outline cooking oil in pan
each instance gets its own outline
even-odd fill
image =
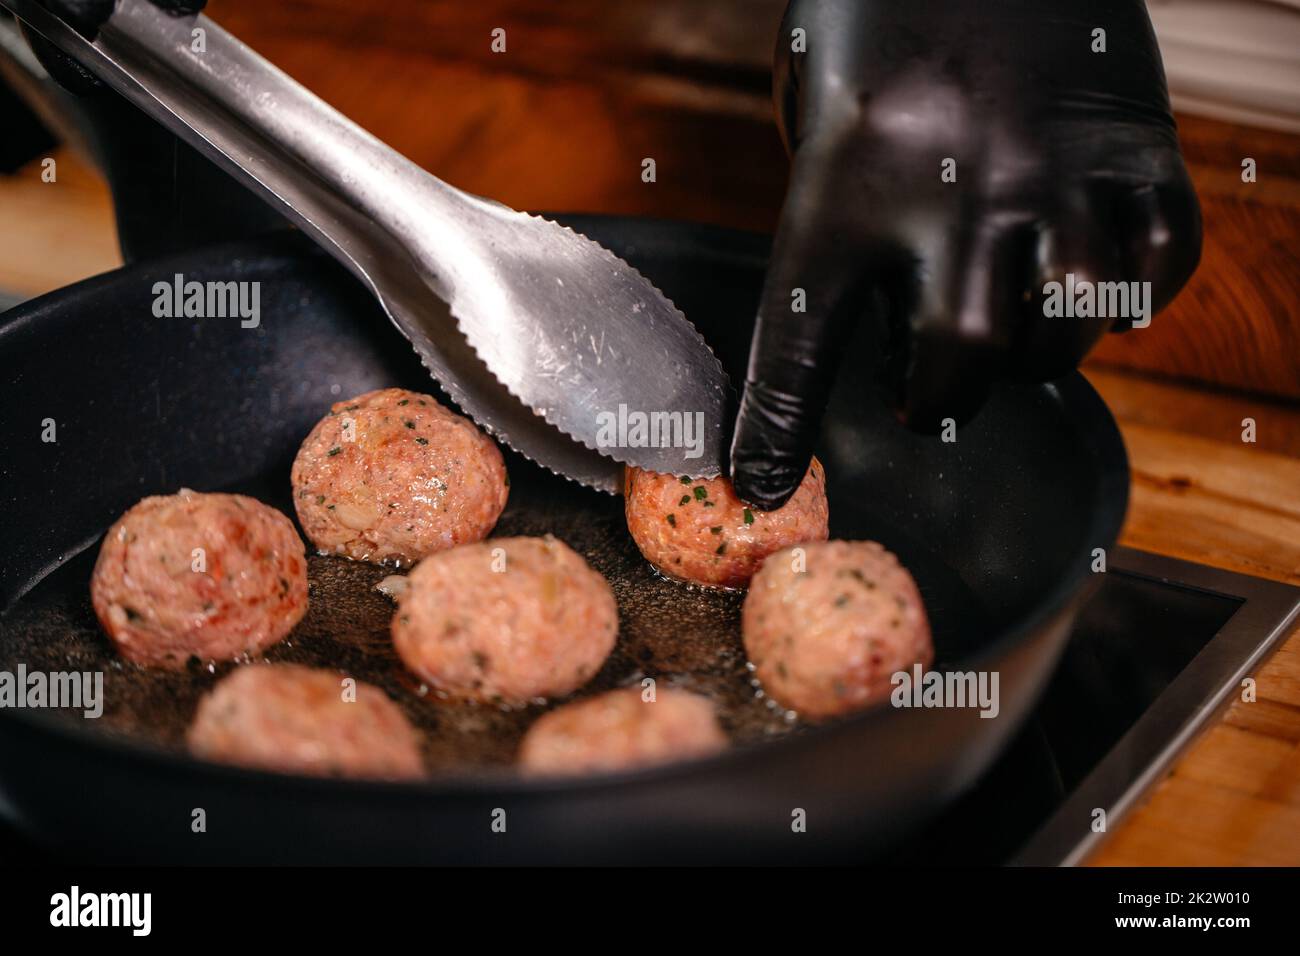
[[[743,593],[691,587],[660,575],[644,560],[626,530],[621,500],[583,489],[511,456],[512,498],[494,533],[498,536],[556,534],[609,580],[619,604],[620,628],[618,643],[602,669],[573,699],[653,678],[664,685],[695,691],[713,699],[723,726],[736,743],[790,732],[794,723],[752,684],[739,634]],[[403,667],[390,642],[389,626],[394,604],[377,586],[395,569],[313,554],[308,560],[309,610],[286,640],[266,652],[266,660],[331,668],[379,686],[401,706],[423,737],[427,765],[433,774],[512,764],[525,729],[547,708],[564,701],[538,702],[511,708],[442,699]],[[104,712],[98,720],[83,720],[78,711],[62,713],[93,731],[117,734],[165,748],[179,749],[200,697],[237,664],[197,663],[182,672],[153,671],[122,661],[100,629],[89,601],[89,582],[99,542],[46,577],[0,621],[0,669],[13,669],[21,661],[30,670],[104,672]],[[249,494],[293,516],[287,474],[227,489]]]

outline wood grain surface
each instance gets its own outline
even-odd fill
[[[1131,546],[1300,586],[1300,408],[1281,402],[1269,402],[1144,379],[1093,365],[1086,372],[1119,420],[1132,465],[1131,506],[1121,540]],[[1190,749],[1144,803],[1095,853],[1090,862],[1100,865],[1300,865],[1300,628],[1295,628],[1279,651],[1256,672],[1257,701],[1234,703]],[[1242,442],[1242,419],[1255,420],[1257,442]]]
[[[571,2],[395,0],[378,7],[347,0],[212,0],[212,15],[319,94],[421,164],[458,185],[521,208],[651,215],[771,231],[779,211],[787,166],[771,117],[768,66],[782,0],[725,0],[704,9],[692,0],[575,0]],[[1300,138],[1180,116],[1180,134],[1203,205],[1206,239],[1202,266],[1187,291],[1147,329],[1106,340],[1087,370],[1120,422],[1133,464],[1132,504],[1122,540],[1132,546],[1300,585],[1300,296]],[[1258,674],[1259,702],[1233,705],[1093,859],[1096,864],[1300,864],[1300,634],[1295,636]],[[60,182],[43,185],[35,165],[0,181],[0,287],[34,294],[109,268],[116,260],[107,192],[73,157],[59,153]],[[1248,155],[1258,162],[1258,183],[1240,182],[1240,162]],[[507,29],[507,53],[490,52],[490,30]],[[640,182],[641,160],[656,158],[658,182]],[[1243,443],[1241,421],[1256,420],[1257,442]]]

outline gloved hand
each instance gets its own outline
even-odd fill
[[[1154,35],[1142,0],[792,0],[779,35],[774,81],[779,122],[792,158],[791,177],[764,288],[731,455],[735,490],[747,502],[767,510],[785,503],[807,467],[830,388],[853,323],[869,322],[877,354],[849,356],[848,374],[871,376],[907,426],[926,431],[972,416],[997,377],[1047,381],[1075,367],[1113,319],[1044,316],[1044,285],[1050,281],[1150,281],[1152,313],[1167,304],[1193,273],[1200,256],[1200,211],[1181,157]],[[795,28],[806,31],[806,52],[791,51]],[[1096,29],[1104,30],[1105,52],[1094,52]],[[806,311],[795,312],[797,290],[804,290]]]
[[[101,87],[100,81],[77,61],[67,56],[38,34],[24,26],[23,31],[30,45],[47,72],[66,89],[78,95],[85,95]],[[93,40],[99,28],[113,12],[117,0],[39,0],[42,6],[54,13],[84,36]],[[159,8],[178,15],[192,15],[202,10],[208,0],[150,0]]]

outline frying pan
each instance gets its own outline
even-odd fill
[[[818,727],[790,721],[750,684],[737,629],[741,596],[691,589],[655,576],[627,537],[620,500],[583,488],[510,454],[511,501],[496,534],[556,532],[611,580],[620,604],[620,644],[602,672],[577,696],[651,677],[713,696],[735,746],[715,758],[619,774],[551,781],[522,780],[509,765],[520,734],[541,709],[506,711],[425,699],[396,662],[385,636],[391,605],[371,587],[385,571],[332,558],[312,558],[309,617],[269,658],[336,667],[383,686],[425,733],[429,780],[404,784],[282,776],[194,761],[179,745],[196,701],[228,668],[162,676],[120,662],[93,620],[87,582],[99,539],[112,521],[142,496],[191,488],[246,491],[290,513],[289,464],[302,438],[333,401],[384,385],[433,390],[413,354],[356,282],[299,236],[282,234],[220,244],[136,263],[23,304],[0,321],[0,435],[7,550],[0,573],[0,670],[104,670],[106,709],[99,721],[56,710],[0,710],[0,809],[35,839],[82,859],[171,862],[695,862],[864,859],[899,840],[971,785],[1016,731],[1046,682],[1092,581],[1093,549],[1113,546],[1127,502],[1127,459],[1105,405],[1077,373],[1047,385],[1003,384],[952,443],[913,434],[897,425],[854,374],[840,375],[817,452],[826,465],[833,537],[878,539],[898,555],[918,579],[935,631],[937,667],[999,673],[1000,714],[989,720],[973,709],[876,709]],[[743,370],[767,249],[764,237],[672,222],[573,215],[563,220],[627,259],[684,308],[737,381]],[[243,330],[237,319],[159,319],[151,314],[152,286],[179,273],[192,280],[261,282],[261,327]],[[44,420],[55,420],[57,442],[40,441]],[[191,828],[197,808],[206,814],[206,833]]]

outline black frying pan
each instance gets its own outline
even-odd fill
[[[391,606],[371,587],[384,571],[335,559],[313,558],[309,617],[269,658],[345,668],[386,688],[425,732],[430,781],[405,785],[278,776],[195,762],[179,746],[196,699],[222,672],[160,675],[121,664],[96,626],[87,593],[90,570],[102,531],[141,496],[178,490],[245,490],[291,514],[288,473],[298,443],[333,400],[387,384],[432,390],[410,349],[359,287],[332,262],[296,237],[281,235],[139,263],[43,297],[7,313],[0,325],[0,435],[7,550],[0,574],[0,669],[105,670],[108,710],[98,722],[56,711],[0,710],[0,807],[34,837],[77,854],[118,860],[327,862],[771,860],[865,856],[908,832],[971,784],[1017,729],[1049,675],[1091,580],[1092,550],[1113,545],[1127,504],[1127,462],[1106,406],[1077,373],[1050,385],[1005,385],[952,444],[902,430],[848,375],[834,395],[819,451],[828,471],[832,536],[878,539],[899,555],[917,577],[933,622],[939,667],[999,671],[1001,716],[982,720],[973,709],[876,710],[818,728],[790,725],[750,687],[738,635],[739,596],[689,590],[654,576],[625,533],[619,500],[588,491],[510,455],[511,501],[496,534],[557,532],[612,580],[621,608],[620,647],[583,695],[648,675],[713,695],[736,746],[713,760],[563,783],[523,781],[508,766],[519,736],[538,710],[506,712],[421,699],[385,641]],[[763,238],[686,224],[573,216],[567,222],[629,259],[686,311],[739,380],[767,250]],[[243,331],[236,319],[156,319],[151,313],[153,283],[180,273],[191,279],[261,281],[262,328]],[[57,444],[39,440],[46,418],[57,421]],[[207,833],[191,832],[193,809],[206,811]],[[806,833],[791,831],[796,809],[806,814]],[[497,808],[505,810],[506,833],[491,827]]]

